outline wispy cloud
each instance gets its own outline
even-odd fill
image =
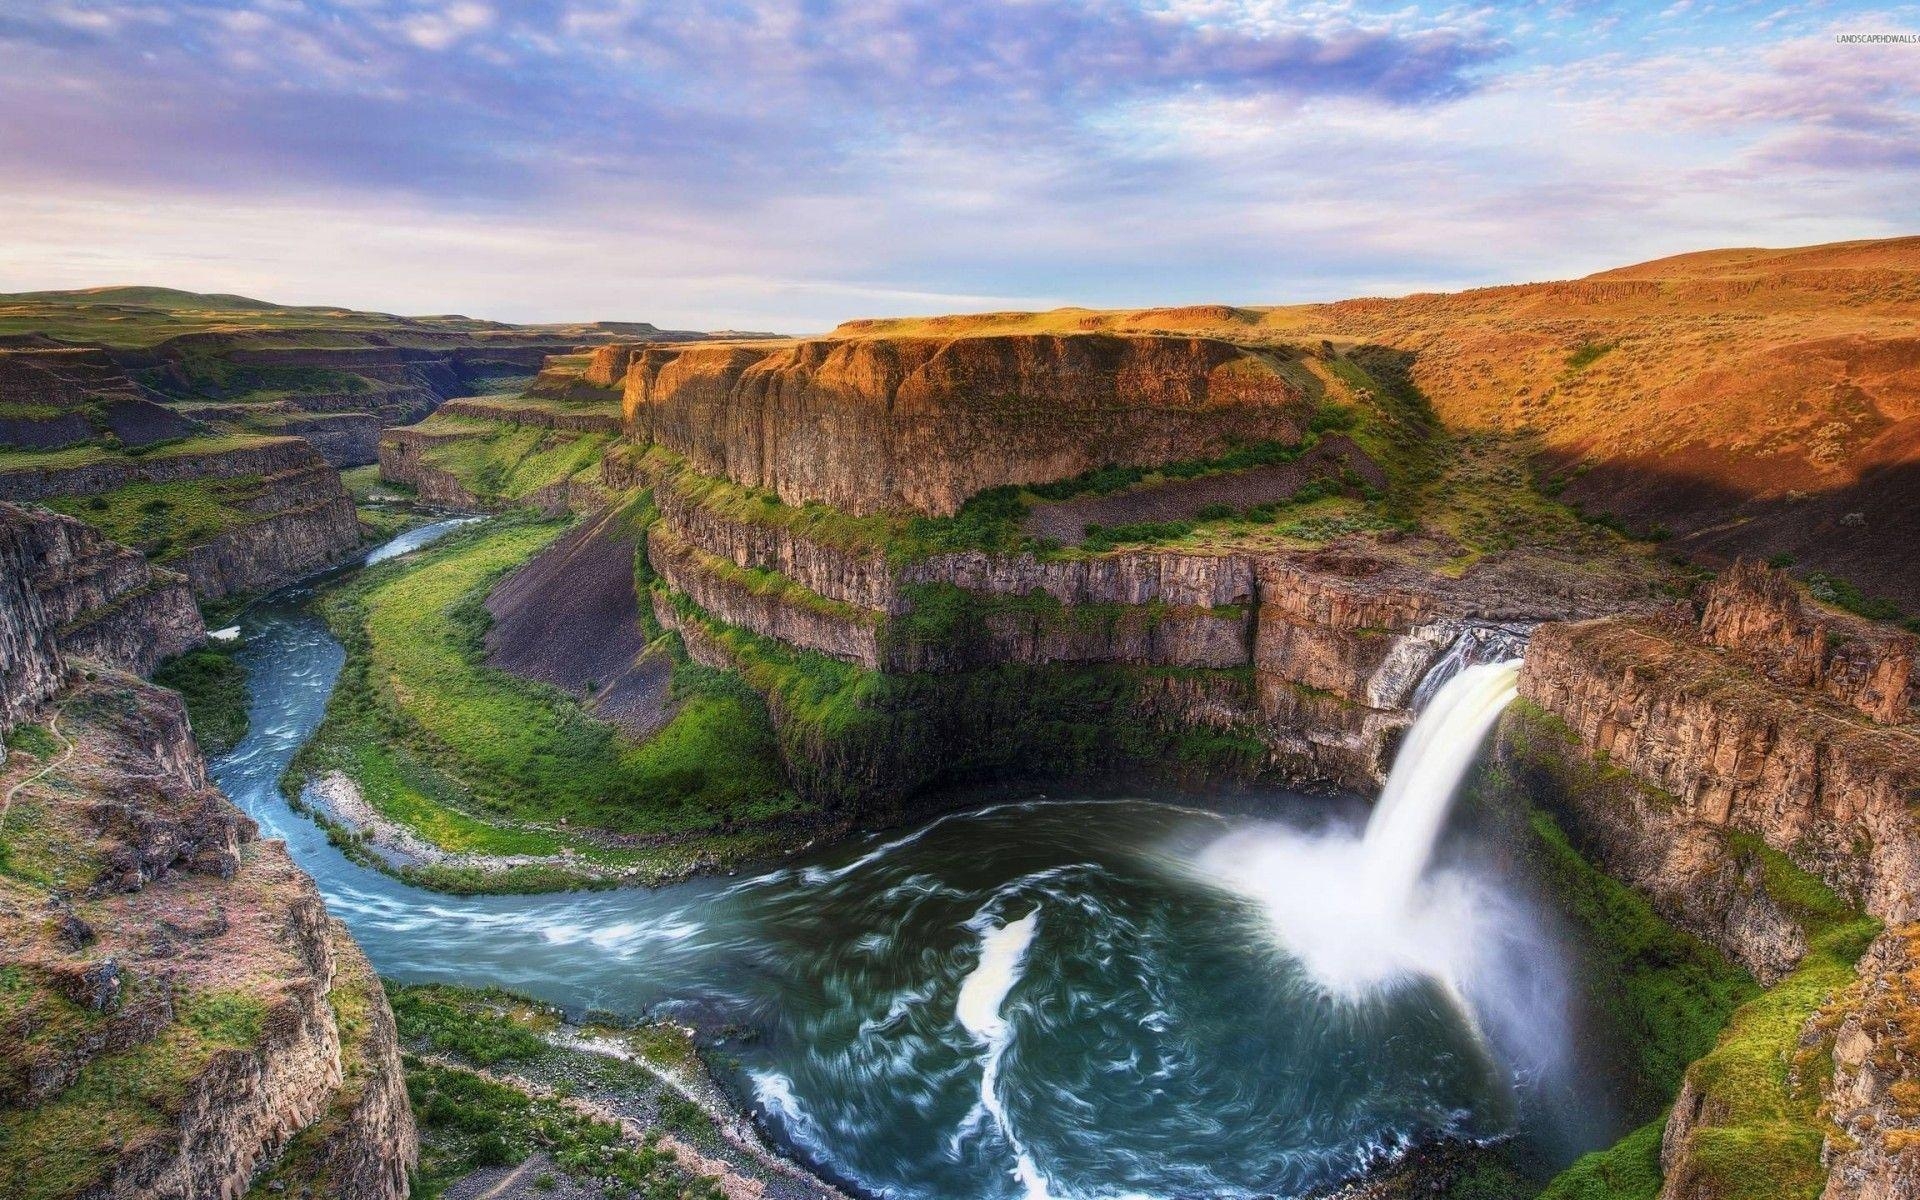
[[[13,218],[0,238],[0,287],[99,282],[109,262],[127,279],[237,288],[234,273],[379,307],[468,308],[508,317],[638,315],[692,323],[813,326],[874,309],[1069,299],[1097,303],[1283,299],[1584,269],[1702,243],[1890,232],[1912,218],[1920,47],[1835,45],[1830,9],[1718,0],[1669,11],[1561,0],[1488,8],[1343,0],[869,0],[737,0],[708,4],[621,0],[211,0],[24,3],[0,10],[0,198]],[[1920,27],[1911,8],[1846,19],[1865,32]],[[1821,212],[1793,198],[1801,179],[1820,180]],[[566,269],[572,277],[529,283],[521,273]]]

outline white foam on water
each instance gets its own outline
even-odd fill
[[[1243,829],[1215,841],[1193,865],[1201,877],[1256,902],[1278,938],[1322,990],[1351,1000],[1415,977],[1433,978],[1455,993],[1467,991],[1488,929],[1485,914],[1508,908],[1493,901],[1490,888],[1469,875],[1449,871],[1427,879],[1429,861],[1460,782],[1499,713],[1514,698],[1517,663],[1466,667],[1443,687],[1404,741],[1383,794],[1362,837],[1345,830],[1311,833],[1277,825]]]
[[[964,978],[956,1003],[956,1018],[973,1039],[985,1048],[980,1086],[980,1104],[1014,1151],[1016,1162],[1011,1174],[1021,1184],[1028,1200],[1050,1200],[1049,1183],[1015,1132],[999,1094],[998,1083],[1003,1059],[1012,1043],[1012,1027],[1002,1011],[1007,997],[1018,982],[1037,929],[1040,910],[1038,905],[1020,919],[994,926],[984,909],[968,926],[981,932],[981,956],[974,969]]]
[[[238,624],[211,631],[206,635],[212,640],[225,642],[238,640],[241,635],[241,628]]]
[[[791,1080],[777,1071],[759,1070],[749,1072],[756,1101],[763,1110],[778,1117],[788,1137],[823,1161],[833,1161],[826,1141],[819,1127],[794,1094]]]
[[[1448,997],[1480,1042],[1520,1082],[1561,1068],[1568,1037],[1568,1000],[1553,948],[1531,912],[1496,881],[1468,868],[1433,869],[1432,860],[1457,791],[1499,715],[1515,697],[1518,661],[1466,666],[1439,688],[1398,752],[1387,784],[1363,833],[1343,829],[1313,833],[1278,825],[1241,829],[1214,842],[1189,867],[1198,877],[1254,902],[1277,941],[1315,986],[1335,999],[1354,1002],[1417,979],[1431,980]]]

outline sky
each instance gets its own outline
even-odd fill
[[[1017,308],[1286,303],[1572,276],[1673,253],[1730,245],[1785,245],[1920,233],[1920,42],[1843,42],[1840,35],[1920,33],[1920,6],[1682,0],[1652,6],[1575,0],[1489,4],[1290,0],[679,0],[175,0],[0,4],[0,291],[137,283],[419,314],[457,312],[506,320],[650,320],[665,326],[815,332],[852,317]]]

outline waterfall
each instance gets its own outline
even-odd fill
[[[1518,659],[1469,666],[1456,672],[1437,689],[1397,752],[1389,778],[1367,825],[1362,842],[1364,884],[1386,912],[1404,910],[1429,861],[1461,781],[1497,718],[1517,694]]]
[[[1424,711],[1443,687],[1463,670],[1482,663],[1501,662],[1521,658],[1534,627],[1529,624],[1494,624],[1472,623],[1461,627],[1442,656],[1431,665],[1420,679],[1409,698],[1408,707],[1416,713]]]
[[[1236,830],[1215,841],[1190,866],[1196,874],[1257,904],[1277,938],[1319,987],[1334,995],[1355,999],[1409,978],[1426,977],[1459,992],[1471,991],[1491,952],[1509,933],[1496,915],[1512,908],[1489,881],[1473,871],[1447,871],[1421,886],[1457,789],[1499,714],[1516,695],[1517,660],[1466,666],[1441,685],[1404,740],[1364,834],[1344,827],[1313,831],[1269,824]]]

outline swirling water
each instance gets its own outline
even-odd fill
[[[738,1089],[774,1134],[821,1171],[867,1194],[906,1197],[1296,1195],[1337,1182],[1377,1154],[1437,1133],[1535,1136],[1580,1105],[1541,1054],[1519,1053],[1470,996],[1420,972],[1350,996],[1331,991],[1275,929],[1268,909],[1196,865],[1225,840],[1272,823],[1143,799],[1031,799],[938,817],[915,828],[818,851],[774,870],[653,890],[461,899],[424,892],[349,862],[278,795],[279,774],[318,722],[344,654],[295,588],[253,607],[242,619],[254,689],[252,733],[213,769],[218,783],[308,870],[384,975],[402,980],[505,986],[578,1011],[677,1015],[720,1037]],[[1479,897],[1510,917],[1496,955],[1522,1009],[1554,1004],[1559,961],[1517,892],[1490,882]],[[1363,815],[1354,805],[1299,798],[1274,802],[1273,814],[1353,840]],[[1545,1151],[1560,1160],[1609,1131],[1585,1130]]]

